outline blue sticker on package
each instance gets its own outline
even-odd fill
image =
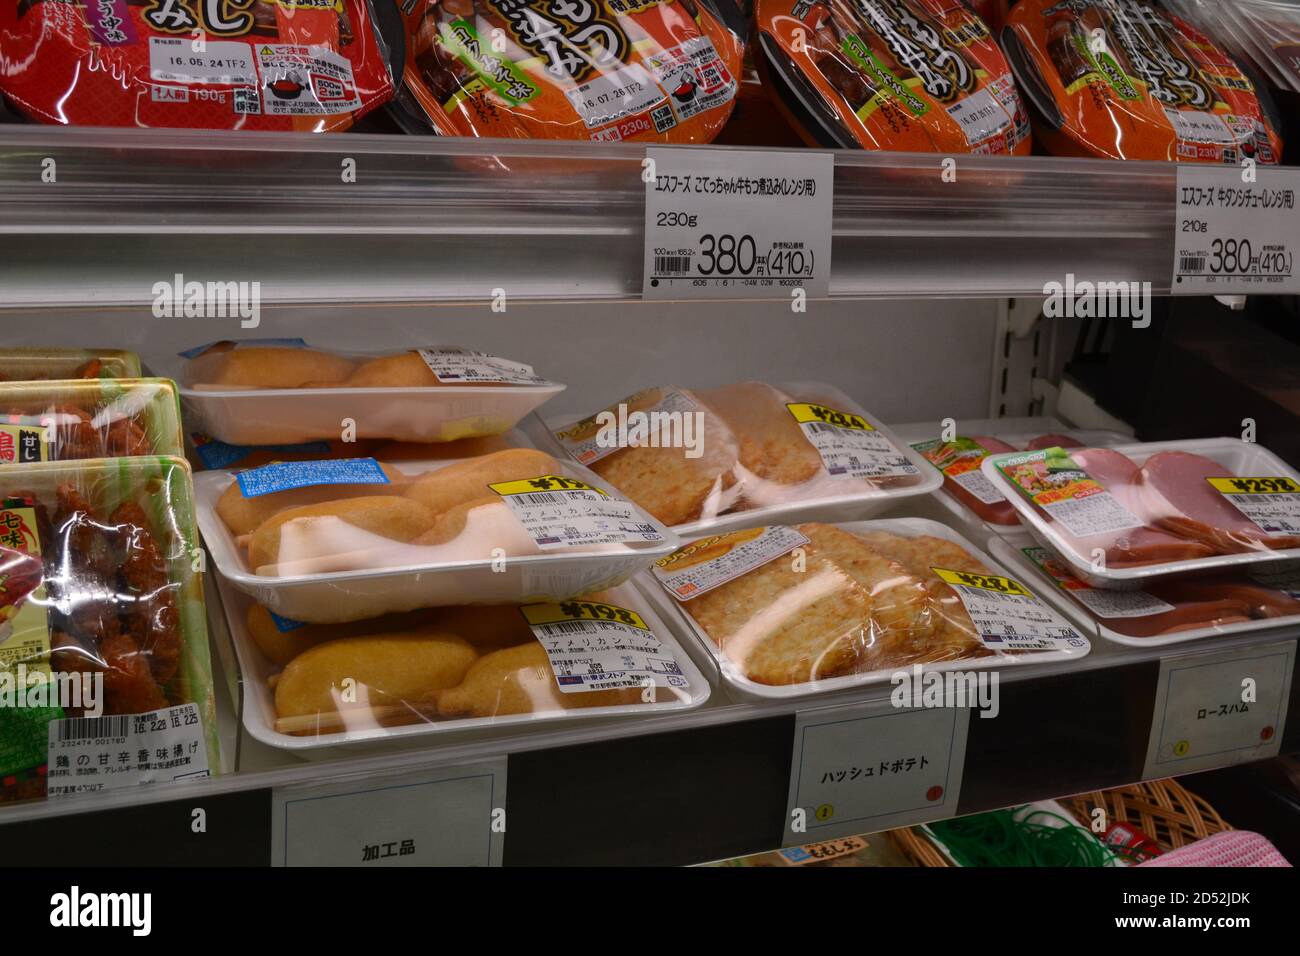
[[[281,491],[316,485],[345,484],[385,484],[390,482],[375,458],[355,458],[357,459],[279,462],[242,472],[236,476],[243,497],[250,498]]]
[[[284,617],[268,609],[269,614],[278,631],[282,633],[287,633],[305,626],[305,622],[298,621]]]

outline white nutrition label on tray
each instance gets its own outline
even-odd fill
[[[1006,501],[1004,497],[982,472],[977,467],[973,470],[950,476],[952,480],[975,497],[984,504],[996,504]]]
[[[663,541],[663,536],[641,510],[631,503],[611,496],[601,489],[565,476],[548,475],[488,485],[502,498],[541,550],[614,543]]]
[[[812,403],[788,403],[787,408],[800,426],[806,438],[818,451],[827,472],[834,477],[871,478],[916,475],[920,471],[889,440],[861,416]]]
[[[1174,606],[1147,592],[1139,590],[1119,591],[1093,588],[1064,569],[1046,549],[1039,547],[1021,548],[1023,554],[1053,580],[1064,591],[1098,617],[1106,619],[1119,618],[1137,618],[1174,610]]]
[[[687,681],[673,655],[651,631],[641,616],[631,609],[596,602],[571,601],[560,604],[538,604],[522,606],[521,611],[548,655],[559,689],[565,693],[585,692],[638,687],[687,687]]]
[[[1231,477],[1207,479],[1214,488],[1263,531],[1272,536],[1300,535],[1300,485],[1287,477]]]
[[[656,562],[652,572],[663,587],[678,600],[690,600],[745,574],[800,547],[810,544],[810,540],[800,532],[788,526],[771,526],[766,528],[745,530],[701,539]]]
[[[142,714],[60,719],[49,723],[48,758],[48,793],[50,797],[114,789],[156,782],[209,776],[209,768],[203,726],[196,704],[190,703]]]
[[[829,290],[834,160],[829,152],[808,151],[724,150],[695,147],[651,147],[646,150],[646,187],[643,297],[649,299],[790,297],[793,289],[801,289],[810,297],[825,297]]]
[[[937,568],[933,568],[936,574],[953,587],[978,631],[983,644],[992,650],[1079,651],[1089,648],[1089,642],[1062,618],[1016,581],[1007,577]]]
[[[1300,170],[1260,166],[1249,169],[1253,182],[1243,181],[1246,169],[1180,162],[1177,169],[1177,186],[1172,293],[1186,295],[1273,293],[1300,293],[1300,279],[1295,270],[1295,255],[1300,243],[1300,214],[1297,210],[1297,194],[1300,190]]]
[[[465,383],[491,383],[532,385],[546,382],[529,365],[489,355],[479,351],[455,349],[416,349],[419,355],[440,382],[452,384]]]
[[[1099,490],[1094,493],[1078,495],[1050,502],[1038,501],[1051,518],[1060,522],[1072,537],[1085,538],[1094,535],[1142,527],[1144,523],[1129,511],[1109,491]]]
[[[619,407],[620,414],[606,411],[578,422],[568,428],[553,432],[554,436],[573,460],[587,466],[623,448],[637,446],[659,447],[652,426],[676,428],[678,435],[686,435],[684,415],[700,413],[699,406],[692,398],[679,389],[671,388],[653,405],[644,409],[635,407],[640,393],[631,397]],[[609,424],[601,424],[601,415],[609,416]],[[696,434],[701,434],[702,425],[694,426]]]

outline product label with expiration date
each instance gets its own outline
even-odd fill
[[[1270,536],[1283,536],[1300,535],[1300,485],[1288,477],[1275,476],[1271,477],[1230,477],[1205,479],[1220,493],[1260,529]]]
[[[587,466],[621,449],[629,447],[662,447],[664,435],[680,437],[684,445],[688,427],[694,428],[684,417],[699,410],[699,404],[683,391],[669,387],[653,405],[641,409],[638,404],[655,389],[639,392],[625,399],[619,406],[627,409],[626,417],[608,408],[565,429],[554,431],[553,435],[573,460]]]
[[[318,485],[355,484],[387,484],[389,479],[375,458],[282,462],[277,462],[241,472],[235,477],[243,497],[250,498],[286,490]]]
[[[949,443],[938,439],[912,444],[913,448],[921,454],[945,475],[982,503],[992,505],[1005,501],[1004,497],[980,469],[980,463],[991,453],[973,439],[959,436]]]
[[[415,350],[440,382],[451,384],[516,384],[525,385],[546,384],[546,380],[537,375],[531,366],[472,350],[435,348],[423,349]]]
[[[208,760],[201,717],[196,704],[188,703],[143,714],[69,718],[49,722],[47,794],[52,797],[122,788],[141,784],[209,776]]]
[[[700,539],[657,561],[652,571],[659,583],[678,601],[691,600],[799,548],[810,544],[810,539],[790,526],[772,526],[763,528],[742,530]]]
[[[1104,619],[1123,618],[1138,618],[1175,610],[1174,606],[1145,591],[1139,590],[1118,591],[1094,588],[1075,576],[1044,547],[1027,547],[1021,549],[1026,558],[1038,567],[1075,600],[1097,617]]]
[[[1059,522],[1071,536],[1078,538],[1142,527],[1144,522],[1125,508],[1115,497],[1093,478],[1059,446],[1004,458],[996,463],[997,469],[1051,518]]]
[[[817,450],[827,473],[833,477],[856,478],[874,478],[918,475],[919,470],[896,446],[861,415],[837,410],[819,403],[787,403],[786,408],[798,423],[806,438]]]
[[[521,607],[521,612],[548,655],[559,688],[564,694],[650,686],[686,688],[688,683],[673,655],[652,632],[642,617],[634,610],[604,603],[574,600],[558,604],[534,604]]]
[[[490,484],[489,488],[499,495],[541,550],[619,543],[663,541],[663,536],[644,512],[629,501],[613,497],[603,490],[577,479],[556,475],[545,475],[534,478]]]
[[[978,631],[981,642],[990,649],[1001,651],[1063,651],[1077,654],[1091,646],[1088,640],[1017,581],[1003,576],[953,570],[935,567],[933,571],[954,589]]]

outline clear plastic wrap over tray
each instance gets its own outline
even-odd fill
[[[1300,488],[1300,475],[1260,445],[1227,437],[1121,445],[1098,449],[1059,449],[991,455],[980,464],[985,475],[1016,508],[1027,531],[1068,564],[1075,575],[1097,588],[1137,588],[1150,579],[1188,572],[1217,571],[1254,564],[1300,565],[1300,534],[1296,506],[1300,493],[1285,491]],[[1239,508],[1238,502],[1275,530],[1268,531]],[[1233,479],[1260,479],[1239,484]]]
[[[1054,635],[1041,650],[1009,649],[1014,628],[976,624],[959,594],[934,568],[956,575],[1001,576],[1006,574],[990,557],[943,524],[923,519],[901,518],[833,524],[810,524],[744,531],[698,539],[661,563],[654,581],[642,581],[652,603],[664,616],[679,612],[716,659],[726,684],[744,697],[758,699],[799,697],[889,681],[893,674],[919,665],[930,671],[968,670],[1076,658],[1089,653],[1090,642],[1050,611],[1041,633]],[[683,588],[700,592],[685,601],[670,595],[661,575],[721,556],[741,563],[740,547],[773,533],[783,536],[787,552],[712,587],[691,581]],[[1006,600],[1047,612],[1031,595],[1018,598],[1012,589]],[[1028,641],[1032,625],[1020,632]]]
[[[203,753],[185,753],[186,766],[152,768],[158,780],[197,770],[194,761],[205,758],[207,772],[218,773],[215,709],[202,588],[195,568],[197,544],[188,467],[180,458],[140,458],[18,465],[0,469],[0,582],[0,669],[13,673],[20,667],[58,679],[85,674],[103,681],[98,706],[64,707],[41,713],[18,707],[0,707],[1,800],[43,795],[46,723],[64,717],[154,714],[182,705],[193,705],[191,743],[201,742]],[[105,778],[77,778],[62,783],[104,785]],[[23,753],[41,755],[37,763],[21,767]],[[116,768],[119,749],[134,757],[136,745],[113,748]],[[119,736],[119,730],[98,732],[105,736]]]
[[[580,461],[665,524],[685,535],[763,524],[805,520],[849,520],[880,510],[910,496],[926,494],[938,488],[941,478],[917,453],[893,436],[890,430],[836,388],[822,383],[767,383],[751,381],[710,389],[687,389],[669,385],[646,389],[576,424],[530,422],[526,430],[535,443]],[[652,430],[638,438],[633,430],[641,420]]]
[[[355,422],[355,438],[418,442],[438,442],[503,433],[566,386],[542,379],[524,364],[455,350],[433,348],[389,353],[336,353],[293,344],[219,343],[188,360],[179,377],[190,428],[233,445],[287,444],[340,439],[345,420]]]
[[[167,379],[104,379],[0,383],[0,465],[49,461],[146,455],[183,457],[184,451],[176,386]]]
[[[223,604],[245,682],[242,720],[250,735],[262,743],[310,758],[326,757],[346,745],[412,745],[460,731],[509,728],[552,721],[655,714],[701,707],[711,691],[700,665],[709,663],[699,648],[680,636],[678,619],[658,615],[631,584],[584,597],[597,609],[608,607],[605,619],[618,620],[624,609],[663,645],[655,657],[658,678],[652,691],[644,677],[633,678],[635,686],[566,693],[560,689],[546,650],[517,606],[455,606],[338,625],[305,625],[275,618],[228,581],[218,577]],[[353,678],[357,692],[349,700],[343,694],[343,678]]]
[[[486,604],[560,600],[617,585],[677,547],[678,537],[628,502],[589,471],[536,450],[517,448],[456,462],[369,463],[364,483],[322,484],[245,498],[238,483],[259,473],[206,472],[195,477],[200,526],[217,568],[236,586],[285,617],[312,622],[352,621],[419,608],[472,602]]]
[[[0,347],[0,381],[34,381],[54,379],[137,378],[143,374],[140,361],[136,353],[120,350],[100,349],[24,347]]]
[[[1026,534],[990,539],[989,548],[994,557],[1029,581],[1085,633],[1119,644],[1150,647],[1192,642],[1206,638],[1293,626],[1300,621],[1300,568],[1289,571],[1248,570],[1212,575],[1199,574],[1155,580],[1141,590],[1118,591],[1093,588],[1070,573],[1070,569]]]

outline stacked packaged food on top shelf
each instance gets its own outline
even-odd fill
[[[1116,642],[1151,646],[1292,624],[1300,614],[1300,475],[1258,444],[1227,438],[1163,443],[1123,444],[1105,448],[1054,448],[989,456],[981,466],[985,477],[1010,500],[1031,537],[1008,537],[992,542],[994,553],[1046,584],[1054,601],[1082,627]]]
[[[0,357],[0,519],[0,735],[0,801],[99,791],[150,782],[206,776],[221,770],[190,470],[184,458],[176,389],[169,380],[139,378],[139,359],[125,352],[5,350]]]

